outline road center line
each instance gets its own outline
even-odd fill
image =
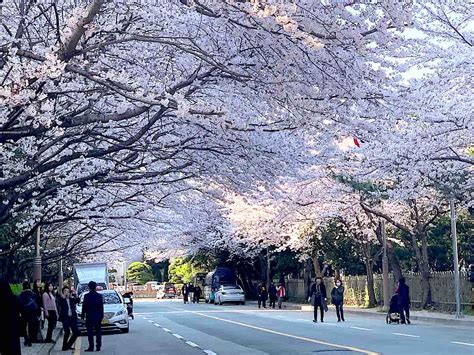
[[[154,323],[154,326],[159,327],[160,327],[162,326],[156,323]]]
[[[371,355],[378,355],[378,353],[367,350],[361,349],[354,347],[343,345],[331,343],[314,339],[281,332],[248,324],[230,320],[228,319],[213,316],[195,311],[192,311],[191,313],[205,317],[225,322],[234,324],[253,329],[259,330],[265,332],[279,335],[291,338],[313,343],[323,345],[349,350],[366,354]]]
[[[360,330],[367,331],[371,331],[372,329],[365,328],[353,326],[352,326],[349,328]]]
[[[203,352],[209,355],[218,355],[216,353],[210,350],[203,350]]]
[[[454,341],[450,343],[461,345],[469,346],[474,347],[474,344],[470,343],[460,342]]]
[[[163,330],[167,332],[171,332],[171,330],[167,328],[162,328]]]
[[[198,347],[200,346],[190,341],[186,341],[185,343],[193,347]]]
[[[419,338],[420,336],[413,335],[409,334],[401,333],[392,333],[392,334],[400,336],[410,337],[415,338]]]
[[[183,339],[183,337],[181,335],[174,333],[172,335],[177,338],[179,339]]]

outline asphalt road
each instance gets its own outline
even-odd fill
[[[301,354],[428,354],[474,354],[474,328],[440,325],[417,322],[411,325],[388,325],[379,317],[375,317],[347,314],[345,323],[337,323],[335,315],[331,309],[326,316],[325,323],[312,323],[312,312],[288,310],[259,310],[252,305],[241,306],[229,305],[220,306],[204,304],[184,304],[180,301],[135,301],[135,320],[131,322],[130,334],[114,334],[104,336],[102,354],[170,354],[174,355],[189,354]],[[87,347],[87,337],[81,337],[73,354],[80,355]]]

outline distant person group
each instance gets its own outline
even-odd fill
[[[22,291],[18,296],[14,295],[9,284],[5,280],[0,280],[0,304],[5,306],[2,314],[3,323],[9,325],[0,332],[0,354],[6,354],[10,355],[21,354],[20,337],[24,338],[25,347],[31,347],[33,343],[55,343],[52,335],[58,321],[62,322],[64,336],[61,350],[66,351],[74,350],[73,346],[79,334],[78,325],[78,317],[76,305],[80,302],[74,291],[67,286],[62,287],[60,294],[51,283],[45,283],[43,288],[40,281],[36,280],[32,285],[27,280],[22,284]],[[101,324],[104,314],[102,296],[96,292],[96,283],[92,281],[88,284],[90,292],[84,296],[81,318],[86,320],[87,333],[90,346],[84,351],[94,351],[94,331],[96,335],[96,352],[101,350]],[[42,329],[47,322],[46,336],[43,340]]]
[[[269,284],[268,291],[264,283],[257,287],[257,294],[258,308],[266,308],[267,300],[269,300],[269,308],[275,309],[277,302],[279,310],[282,308],[282,304],[286,298],[286,289],[283,283],[279,283],[276,287],[273,282]]]
[[[202,294],[202,290],[200,286],[198,285],[195,286],[191,283],[185,283],[182,287],[181,291],[182,291],[183,298],[184,304],[191,303],[199,303]]]

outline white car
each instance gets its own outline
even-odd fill
[[[125,302],[121,295],[116,290],[103,290],[97,292],[102,295],[104,303],[104,317],[102,323],[102,330],[120,331],[124,333],[129,333],[129,318]],[[84,331],[86,329],[84,320],[80,319],[84,297],[89,292],[85,292],[81,295],[80,302],[77,306],[78,320],[78,326],[80,331]]]
[[[245,294],[241,287],[234,285],[221,285],[215,294],[215,304],[221,305],[226,302],[233,302],[241,304],[245,304]]]

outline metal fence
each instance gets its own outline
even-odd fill
[[[432,298],[435,308],[444,311],[451,311],[455,309],[454,272],[432,272],[430,280],[431,286]],[[358,276],[345,276],[343,280],[345,288],[345,304],[356,306],[364,306],[368,305],[367,279],[365,275]],[[412,305],[416,307],[421,303],[421,275],[418,273],[409,273],[404,274],[407,284],[410,288],[410,296],[412,301]],[[474,306],[473,289],[474,285],[468,279],[467,273],[461,271],[461,300],[463,308],[470,308]],[[303,279],[291,279],[287,281],[287,294],[291,300],[300,302],[304,301],[306,297]],[[383,300],[382,275],[376,274],[374,277],[374,287],[377,300],[380,304]],[[392,295],[395,291],[397,281],[391,273],[389,276],[389,294]],[[334,283],[334,278],[330,277],[324,281],[329,293]]]

